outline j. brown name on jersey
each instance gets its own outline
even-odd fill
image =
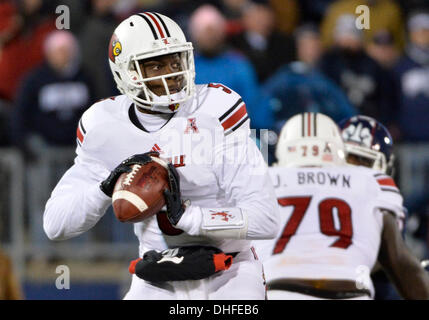
[[[326,172],[321,171],[319,172],[297,172],[297,184],[301,185],[306,184],[313,184],[324,185],[337,186],[345,188],[350,188],[350,182],[351,176],[342,174],[333,174]]]
[[[351,182],[351,176],[343,174],[335,174],[321,171],[317,172],[301,172],[299,171],[296,173],[297,185],[323,185],[336,186],[344,188],[350,188]],[[273,182],[274,187],[286,186],[287,182],[282,180],[281,176],[277,174]]]

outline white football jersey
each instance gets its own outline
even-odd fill
[[[281,227],[275,240],[264,240],[256,242],[256,251],[263,262],[267,281],[282,278],[336,279],[354,280],[374,292],[369,275],[377,259],[383,226],[383,210],[388,210],[399,218],[403,218],[402,198],[392,178],[368,168],[353,166],[341,167],[297,168],[274,167],[270,168],[270,173],[275,189],[280,211]]]
[[[138,119],[139,112],[128,97],[124,95],[109,98],[95,104],[83,114],[77,130],[77,155],[74,166],[68,170],[54,190],[46,206],[44,217],[44,228],[49,237],[55,239],[65,239],[78,235],[92,227],[101,217],[112,200],[100,191],[99,185],[120,162],[133,155],[151,151],[159,151],[160,157],[171,160],[180,175],[180,184],[183,200],[189,199],[191,203],[178,223],[177,228],[173,228],[164,215],[159,214],[134,225],[135,232],[140,242],[140,255],[147,250],[161,250],[181,245],[206,244],[213,245],[227,252],[242,251],[251,247],[250,239],[269,238],[274,236],[278,226],[278,212],[273,187],[268,173],[268,169],[258,148],[250,136],[250,122],[244,102],[237,93],[220,84],[198,85],[194,98],[181,106],[158,131],[149,132]],[[200,234],[201,224],[213,226],[238,219],[233,208],[238,208],[247,215],[247,234],[243,240],[210,238]]]

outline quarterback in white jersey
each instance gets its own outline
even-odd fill
[[[390,230],[392,213],[398,217],[403,215],[402,198],[391,178],[369,168],[348,166],[345,161],[344,145],[338,128],[332,120],[323,114],[313,113],[304,113],[292,117],[285,125],[280,135],[276,151],[278,162],[270,171],[280,208],[281,228],[275,240],[264,240],[257,243],[257,252],[264,264],[268,291],[268,299],[369,299],[373,297],[374,291],[370,276],[370,272],[379,257],[380,249],[386,241],[383,236],[386,229]],[[404,258],[405,264],[412,260],[408,266],[418,261],[414,258]],[[397,228],[395,217],[393,226]],[[400,241],[391,237],[390,241]],[[386,215],[389,220],[386,226]]]
[[[192,46],[186,39],[177,24],[167,17],[156,13],[146,12],[131,16],[117,27],[110,43],[109,60],[115,80],[122,95],[106,99],[95,104],[83,114],[77,130],[77,156],[74,164],[60,180],[47,203],[44,215],[44,229],[50,239],[63,240],[79,235],[95,225],[111,203],[112,189],[119,173],[130,163],[126,158],[141,159],[150,151],[158,152],[160,157],[168,160],[175,166],[170,168],[180,176],[180,191],[171,198],[166,198],[167,210],[134,225],[134,229],[140,243],[140,258],[149,250],[161,251],[171,248],[199,245],[215,247],[234,256],[232,267],[206,279],[153,284],[134,276],[126,299],[265,299],[265,287],[261,262],[256,259],[250,240],[274,238],[278,228],[278,210],[268,169],[256,145],[250,137],[250,126],[245,104],[238,94],[221,84],[195,85]],[[182,200],[190,200],[190,204],[177,206]]]

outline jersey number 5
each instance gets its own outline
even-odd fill
[[[210,83],[209,82],[208,87],[213,88],[222,88],[223,91],[228,94],[231,94],[231,90],[226,87],[225,86],[221,84],[216,84]]]
[[[333,247],[347,249],[352,243],[353,232],[350,206],[343,200],[335,198],[328,198],[321,201],[318,206],[318,211],[320,226],[320,232],[328,236],[335,236],[340,237],[330,246]],[[285,198],[279,198],[278,202],[281,207],[291,206],[295,207],[282,233],[273,250],[273,254],[281,253],[286,247],[290,239],[296,232],[311,202],[311,197],[289,197]],[[334,216],[334,209],[336,209],[340,226],[339,230],[335,227]]]

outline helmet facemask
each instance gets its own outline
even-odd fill
[[[386,166],[386,161],[385,156],[381,153],[370,149],[366,147],[359,146],[349,142],[346,142],[347,160],[350,156],[354,156],[358,160],[365,166],[379,171],[384,171]]]
[[[381,152],[380,152],[348,142],[345,143],[347,155],[347,162],[355,165],[357,164],[368,167],[381,172],[389,175],[393,175],[394,155],[392,154],[387,162],[386,156]],[[352,161],[351,157],[356,159],[356,161]]]
[[[193,54],[191,50],[176,53],[180,55],[180,71],[151,77],[145,77],[144,72],[141,67],[141,62],[149,58],[140,59],[138,56],[130,58],[125,74],[127,78],[127,89],[126,93],[138,106],[149,110],[165,112],[173,112],[177,109],[169,106],[176,105],[184,102],[194,95],[195,87],[194,82],[195,74],[193,60]],[[180,77],[179,92],[171,92],[167,82],[174,78]],[[150,89],[151,85],[150,82],[161,81],[164,94],[158,95]]]

